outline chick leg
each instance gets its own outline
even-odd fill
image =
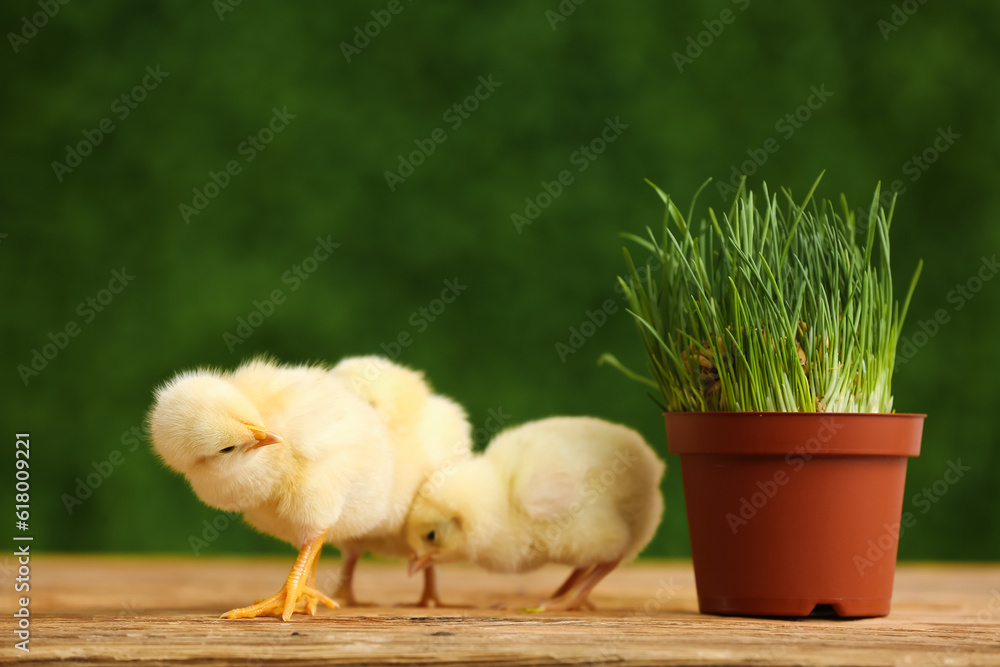
[[[420,607],[443,606],[439,598],[436,583],[436,574],[433,566],[428,566],[424,571],[424,585],[422,594],[415,606]]]
[[[414,606],[419,607],[435,607],[439,608],[458,607],[458,605],[451,605],[443,603],[440,599],[437,588],[436,579],[436,572],[434,566],[428,566],[424,571],[424,585],[421,597]]]
[[[310,600],[317,600],[332,609],[337,608],[337,603],[313,588],[307,585],[307,578],[313,573],[321,551],[326,531],[303,545],[282,590],[274,596],[251,606],[231,610],[222,616],[229,619],[241,618],[249,618],[265,615],[275,615],[280,614],[283,620],[288,621],[300,603],[304,603],[305,611],[312,613],[315,609],[315,604],[311,604]]]
[[[294,612],[305,613],[311,615],[315,615],[318,607],[319,599],[315,597],[304,595],[299,601]],[[316,589],[316,582],[319,558],[316,558],[311,569],[306,586],[309,588]],[[255,605],[265,601],[263,600],[256,600]]]
[[[343,555],[344,562],[341,569],[339,585],[333,596],[334,598],[348,607],[367,606],[371,604],[359,602],[355,597],[353,591],[353,576],[362,551],[344,550]]]
[[[544,603],[542,608],[548,611],[563,610],[563,611],[578,610],[584,608],[594,608],[587,598],[592,589],[618,566],[620,560],[610,562],[600,563],[590,569],[586,573],[571,590],[558,597]]]
[[[319,561],[319,557],[318,554],[314,561],[307,585],[311,587],[315,588],[316,584],[316,580]]]
[[[591,567],[581,567],[573,570],[563,584],[553,593],[549,599],[553,600],[564,597],[568,593],[576,586],[579,579],[591,569]]]
[[[317,611],[319,599],[316,597],[304,596],[303,601],[305,606],[304,611],[310,615],[315,615],[316,611]],[[307,588],[316,589],[317,570],[318,570],[319,559],[318,554],[314,561],[307,584]]]

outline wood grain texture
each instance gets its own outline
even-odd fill
[[[477,608],[428,610],[390,605],[418,599],[420,577],[407,578],[403,564],[361,562],[356,581],[358,597],[380,606],[322,611],[315,617],[296,616],[288,624],[274,618],[228,621],[217,618],[222,612],[274,593],[283,582],[293,558],[264,560],[49,556],[32,559],[32,638],[30,655],[14,649],[11,629],[12,596],[3,596],[3,638],[0,661],[34,664],[68,660],[93,664],[120,664],[127,661],[167,665],[214,664],[360,665],[371,664],[605,665],[1000,665],[1000,565],[901,565],[897,574],[893,613],[887,618],[850,621],[816,618],[798,621],[718,617],[698,615],[691,564],[685,562],[645,563],[620,568],[595,590],[597,612],[534,613],[522,610],[559,585],[567,571],[554,567],[524,575],[491,575],[463,566],[443,568],[439,577],[444,600]],[[337,562],[327,558],[320,565],[320,586],[329,592],[336,583]],[[506,610],[488,608],[498,602],[510,603]]]

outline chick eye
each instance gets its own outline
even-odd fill
[[[431,530],[426,536],[426,540],[429,542],[433,542],[436,538],[436,534],[434,530]]]
[[[235,446],[230,446],[220,450],[220,453],[227,453],[231,452],[235,450]]]

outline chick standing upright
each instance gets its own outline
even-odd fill
[[[665,466],[639,434],[625,427],[593,418],[557,417],[530,423],[499,433],[484,453],[458,465],[440,484],[426,485],[416,497],[406,524],[407,539],[412,551],[411,573],[437,563],[469,560],[491,571],[520,573],[553,561],[574,567],[567,581],[545,602],[545,609],[577,609],[591,605],[587,600],[590,591],[621,562],[635,557],[654,535],[663,507],[659,485]]]
[[[202,369],[181,373],[158,389],[148,422],[154,448],[165,463],[185,475],[198,496],[207,504],[228,511],[241,512],[249,525],[293,544],[301,550],[285,585],[275,596],[254,605],[229,611],[225,616],[235,618],[279,613],[285,621],[300,607],[313,614],[319,602],[334,608],[337,604],[307,583],[315,580],[315,569],[324,541],[340,542],[356,538],[379,526],[390,512],[389,495],[392,487],[395,456],[390,429],[378,412],[329,370],[319,366],[284,366],[266,359],[255,359],[230,372]]]
[[[464,409],[452,400],[433,393],[421,373],[393,363],[383,357],[368,356],[344,359],[331,372],[341,379],[376,410],[388,427],[395,457],[394,476],[389,496],[389,511],[378,526],[359,537],[333,542],[343,550],[344,560],[339,589],[333,596],[348,605],[357,604],[353,592],[353,573],[362,552],[369,551],[385,556],[406,557],[409,553],[404,530],[405,520],[416,493],[431,475],[452,463],[471,457],[471,429]],[[417,606],[440,605],[433,566],[424,570],[424,589]]]

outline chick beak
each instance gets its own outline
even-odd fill
[[[259,448],[264,446],[284,442],[281,437],[259,426],[252,424],[245,424],[252,434],[256,441],[248,447],[247,451]]]
[[[430,554],[418,557],[415,553],[411,555],[409,562],[408,575],[411,576],[422,571],[433,564],[433,558]]]

